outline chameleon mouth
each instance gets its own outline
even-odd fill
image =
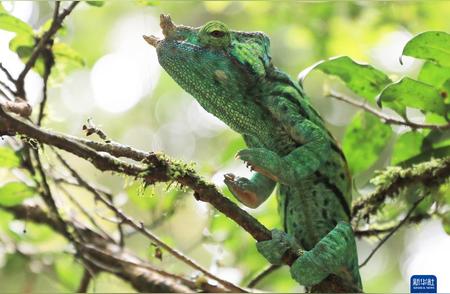
[[[176,30],[176,26],[172,21],[170,16],[168,15],[161,14],[160,17],[160,26],[162,30],[163,35],[167,38],[168,37]],[[159,39],[158,37],[151,35],[147,36],[143,35],[144,40],[149,44],[154,47],[156,48],[158,45],[163,39]]]

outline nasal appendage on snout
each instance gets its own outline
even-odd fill
[[[176,28],[176,26],[172,21],[169,15],[160,14],[160,26],[162,30],[163,35],[166,37],[170,36],[170,35]],[[151,45],[151,46],[156,47],[161,40],[157,37],[152,35],[147,36],[143,35],[144,40]]]

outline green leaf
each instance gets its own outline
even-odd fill
[[[444,116],[446,113],[446,107],[438,89],[430,85],[405,77],[400,81],[389,86],[384,89],[379,98],[378,103],[390,107],[404,117],[406,117],[406,107],[417,108],[425,112],[432,112]]]
[[[409,158],[403,161],[397,163],[397,165],[404,167],[406,167],[419,163],[430,160],[433,158],[441,158],[445,157],[450,156],[450,146],[441,146],[443,147],[439,147],[428,149],[423,151],[417,155]]]
[[[83,270],[80,264],[74,261],[73,257],[69,255],[62,255],[57,258],[54,265],[56,274],[60,283],[70,291],[72,292],[77,290],[79,284],[83,274]]]
[[[353,119],[349,126],[347,128],[343,141],[343,150],[346,155],[352,173],[355,174],[365,170],[377,161],[380,153],[386,146],[392,135],[392,131],[391,127],[381,122],[378,118],[371,114],[366,112],[359,112]]]
[[[423,138],[424,140],[424,135],[418,132],[408,132],[401,135],[396,141],[394,147],[391,161],[393,165],[395,165],[407,159],[417,155],[421,153],[421,149]]]
[[[52,49],[56,62],[63,63],[70,63],[76,66],[83,67],[85,64],[85,62],[81,55],[67,44],[58,42],[53,45]]]
[[[420,34],[416,36],[408,42],[404,48],[402,55],[405,55],[418,58],[432,61],[440,65],[450,67],[450,34],[445,32],[435,31],[429,31]]]
[[[33,30],[31,26],[19,19],[5,12],[0,12],[0,29],[8,31],[13,32],[20,35],[26,35],[33,36]]]
[[[450,68],[448,67],[443,67],[439,65],[432,62],[426,61],[428,62],[425,62],[419,74],[418,79],[420,81],[436,87],[438,88],[442,88],[442,87],[446,81],[450,79]]]
[[[54,19],[48,19],[38,30],[38,35],[41,36],[47,31],[49,30],[52,24],[53,20]],[[67,28],[63,23],[58,30],[57,34],[60,36],[64,36],[67,35]]]
[[[98,7],[102,7],[105,3],[105,1],[86,1],[86,3],[92,6]]]
[[[327,74],[339,77],[346,85],[350,89],[355,93],[371,102],[375,102],[375,97],[389,84],[392,82],[387,75],[370,65],[357,63],[347,56],[343,56],[325,61],[320,63],[315,68]]]
[[[58,42],[53,45],[53,52],[55,60],[55,64],[52,70],[50,78],[50,83],[51,85],[62,83],[67,74],[74,70],[81,68],[85,66],[85,62],[82,56],[75,50],[67,44]]]
[[[446,214],[442,216],[442,224],[445,231],[449,236],[450,234],[450,212],[447,212]]]
[[[16,52],[19,56],[21,58],[30,56],[35,44],[35,42],[34,37],[27,34],[18,34],[13,38],[12,38],[9,44],[9,46],[10,50]],[[27,54],[19,53],[24,50],[28,52]]]
[[[19,167],[20,165],[20,159],[12,149],[5,147],[0,147],[0,168],[12,168]]]
[[[10,182],[0,187],[0,205],[5,206],[13,206],[19,204],[24,200],[28,198],[33,196],[35,193],[34,189],[28,186],[21,182]]]

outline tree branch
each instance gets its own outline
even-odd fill
[[[383,244],[401,227],[406,223],[414,211],[421,202],[425,199],[427,195],[420,197],[416,202],[415,202],[407,213],[403,220],[390,231],[377,245],[368,256],[359,266],[360,268],[366,265],[369,261]]]
[[[327,96],[346,103],[362,109],[365,111],[370,113],[376,116],[386,123],[386,124],[401,125],[409,127],[413,129],[426,129],[443,130],[450,129],[450,123],[442,125],[416,123],[395,118],[388,115],[377,109],[370,106],[366,101],[362,102],[360,101],[356,101],[347,97],[340,95],[333,91]]]
[[[93,264],[99,270],[106,271],[119,277],[130,283],[136,290],[144,292],[195,292],[198,288],[195,282],[157,269],[115,244],[106,239],[102,236],[78,223],[65,220],[67,225],[74,228],[83,237],[83,242],[78,242],[78,247],[81,248],[81,258],[86,262]],[[32,205],[18,205],[10,207],[0,206],[0,208],[13,214],[16,219],[21,219],[41,224],[47,225],[65,237],[64,229],[60,222],[48,216],[48,214],[38,206]],[[200,287],[203,291],[214,292],[224,292],[224,289],[204,282]]]
[[[369,216],[377,211],[380,206],[384,204],[387,198],[395,196],[403,189],[407,187],[419,184],[422,184],[428,187],[436,187],[448,181],[450,177],[450,156],[442,159],[435,159],[424,163],[418,164],[406,169],[395,167],[388,170],[385,174],[387,178],[385,183],[378,187],[376,191],[369,196],[358,199],[353,203],[352,210],[353,219],[368,219]]]

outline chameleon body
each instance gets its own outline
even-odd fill
[[[310,291],[332,292],[337,291],[357,291],[362,288],[358,268],[356,246],[350,223],[351,181],[344,155],[333,137],[326,128],[321,117],[313,108],[299,85],[272,64],[269,49],[269,39],[264,33],[232,31],[219,21],[212,21],[198,28],[176,25],[167,16],[161,15],[161,25],[165,39],[159,39],[153,36],[144,36],[145,40],[156,48],[159,62],[166,71],[183,89],[189,93],[208,111],[220,119],[243,137],[248,148],[238,152],[237,157],[247,163],[256,172],[251,179],[225,174],[225,183],[236,198],[245,205],[254,208],[265,202],[278,183],[279,189],[278,198],[280,214],[284,231],[272,230],[272,240],[257,242],[257,250],[273,264],[281,264],[285,251],[290,248],[298,251],[298,257],[291,267],[291,276]]]

